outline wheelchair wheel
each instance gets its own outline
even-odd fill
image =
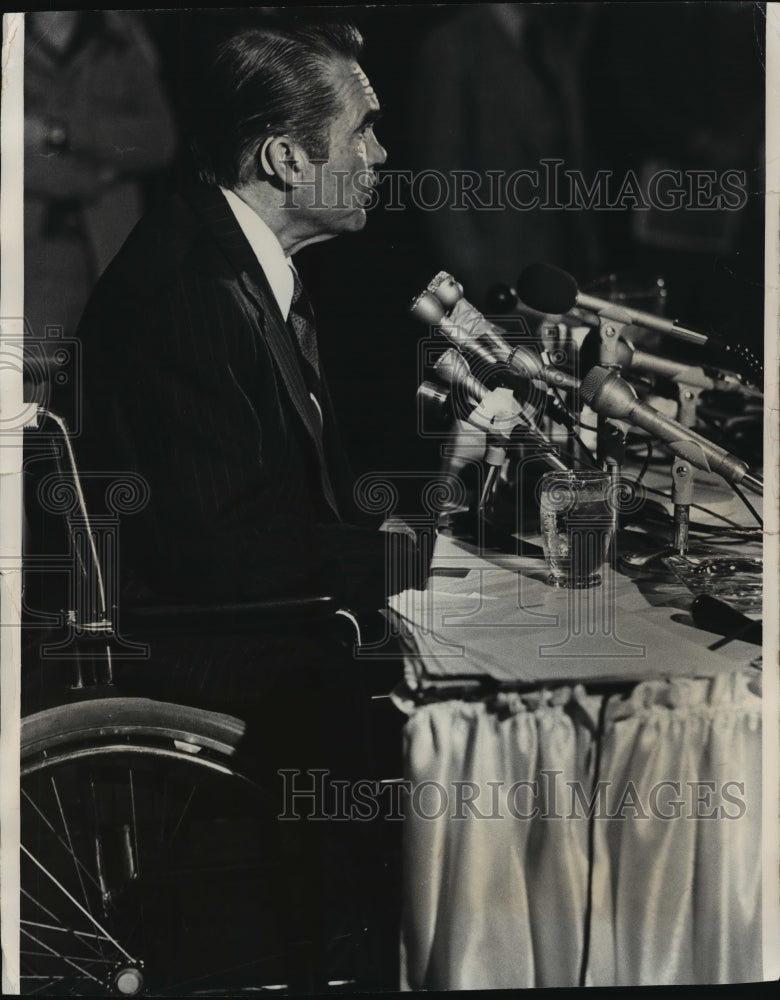
[[[289,985],[289,970],[305,965],[305,943],[298,937],[284,873],[290,871],[289,846],[280,842],[274,807],[262,788],[238,766],[237,751],[244,724],[230,716],[142,698],[117,697],[83,701],[47,709],[22,720],[21,773],[21,992],[48,995],[234,994],[244,989]]]

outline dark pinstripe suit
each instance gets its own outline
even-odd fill
[[[133,471],[147,479],[152,497],[146,510],[123,519],[120,536],[122,566],[142,588],[157,596],[179,600],[215,600],[329,590],[334,583],[334,558],[341,563],[347,582],[356,581],[355,562],[361,565],[363,595],[368,577],[377,582],[368,602],[375,602],[382,578],[383,540],[375,530],[349,528],[351,517],[351,482],[339,444],[329,394],[323,389],[324,444],[322,448],[294,340],[258,263],[222,194],[216,188],[198,187],[178,196],[138,225],[96,287],[79,328],[84,358],[85,434],[77,446],[83,469]],[[326,475],[330,475],[339,515],[327,498]]]
[[[350,606],[377,607],[383,601],[385,537],[374,528],[350,528],[329,505],[323,483],[326,459],[341,518],[349,517],[351,485],[338,445],[328,390],[321,393],[326,458],[321,448],[294,341],[251,249],[219,189],[200,188],[172,199],[162,211],[141,221],[98,284],[81,323],[86,399],[84,440],[76,443],[84,470],[130,470],[148,479],[151,500],[143,511],[123,519],[119,538],[124,588],[119,611],[130,590],[152,600],[209,602],[302,592],[329,592],[342,583]],[[114,663],[117,690],[232,712],[248,722],[239,753],[246,767],[258,768],[268,791],[283,798],[279,769],[323,768],[342,780],[374,776],[369,731],[376,734],[377,721],[368,717],[367,682],[388,689],[400,678],[400,664],[384,664],[385,679],[338,644],[301,629],[277,635],[173,636],[151,641],[152,660]],[[363,928],[366,904],[359,895],[378,884],[373,842],[364,824],[313,824],[304,824],[299,876],[288,874],[302,900],[301,912],[316,917],[332,899],[357,926]],[[392,732],[387,745],[400,747],[399,733]]]

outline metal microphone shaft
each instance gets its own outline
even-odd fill
[[[702,346],[713,341],[712,337],[681,325],[676,321],[667,319],[645,311],[631,308],[577,291],[576,305],[582,308],[589,309],[617,322],[629,325],[637,325],[669,335],[681,340]]]
[[[750,489],[759,493],[763,493],[763,484],[759,477],[749,474],[747,464],[702,436],[671,419],[638,399],[633,388],[614,372],[596,365],[583,379],[581,390],[583,399],[600,415],[627,420],[644,429],[659,439],[677,456],[706,471],[714,471],[730,482],[736,484],[744,483]]]
[[[634,369],[664,378],[676,383],[706,390],[715,390],[723,392],[737,392],[747,396],[759,397],[763,394],[757,389],[744,383],[741,378],[733,373],[689,365],[637,349],[630,343],[621,338],[614,346],[616,362],[623,367]]]

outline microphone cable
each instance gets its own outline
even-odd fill
[[[562,395],[562,390],[558,387],[551,387],[553,395],[562,408],[566,413],[572,425],[570,429],[571,435],[573,439],[579,446],[583,453],[588,456],[594,468],[599,468],[592,453],[582,439],[578,431],[582,429],[595,431],[598,429],[584,424],[579,420],[579,416],[567,403],[565,399]],[[575,426],[578,430],[574,430]]]
[[[645,440],[646,450],[646,454],[639,473],[636,480],[636,484],[642,484],[644,477],[648,470],[653,457],[654,451],[652,441],[649,437]]]
[[[731,483],[731,486],[734,492],[751,513],[757,522],[763,533],[763,520],[737,484]]]
[[[692,521],[690,525],[691,530],[710,531],[727,531],[740,537],[757,534],[756,529],[746,528],[737,522],[702,505],[693,503],[689,506],[724,522],[728,525],[730,529],[724,529],[714,525],[706,525]],[[673,502],[672,496],[664,491],[643,484],[643,489],[650,493],[660,496],[669,502]]]

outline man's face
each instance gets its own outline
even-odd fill
[[[324,236],[363,229],[366,222],[366,208],[371,200],[370,190],[376,182],[376,169],[386,161],[387,153],[374,134],[374,123],[379,116],[379,102],[367,78],[357,63],[339,59],[333,63],[333,82],[338,111],[329,128],[329,149],[327,162],[315,166],[316,180],[316,200],[310,206],[310,219],[319,234]]]

